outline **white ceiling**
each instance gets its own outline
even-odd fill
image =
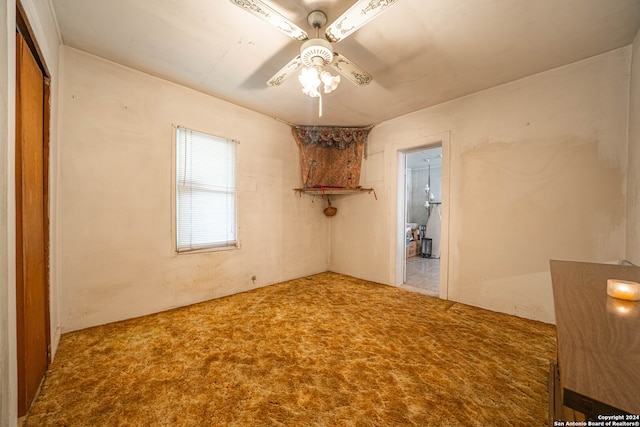
[[[437,147],[435,148],[426,149],[421,151],[408,153],[406,156],[406,167],[409,169],[427,169],[429,166],[434,167],[442,167],[442,147]]]
[[[265,82],[298,53],[301,42],[292,39],[268,24],[226,0],[52,0],[64,44],[214,96],[294,124],[353,126],[374,124],[452,99],[596,55],[631,43],[640,26],[640,0],[400,0],[377,18],[333,47],[371,73],[374,79],[368,86],[359,87],[344,79],[336,91],[323,97],[324,115],[320,120],[317,115],[317,101],[302,94],[295,75],[278,87],[267,87]],[[330,23],[350,7],[354,0],[263,0],[312,35],[306,19],[308,12],[317,9],[324,11]]]

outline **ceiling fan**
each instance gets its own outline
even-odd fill
[[[325,13],[319,10],[312,11],[308,16],[307,21],[315,30],[315,37],[311,39],[306,32],[261,0],[229,0],[235,5],[273,25],[281,31],[296,40],[304,41],[300,49],[300,54],[295,57],[266,82],[268,86],[280,86],[284,80],[304,65],[305,66],[299,78],[303,86],[303,92],[312,97],[320,97],[319,88],[321,81],[324,85],[324,92],[328,93],[335,89],[340,81],[340,76],[333,76],[322,69],[325,65],[330,65],[347,79],[359,86],[364,86],[370,83],[373,79],[372,75],[350,60],[333,50],[332,44],[340,41],[348,36],[379,15],[399,0],[358,0],[344,13],[325,29],[324,38],[319,38],[319,30],[325,26],[327,19]]]

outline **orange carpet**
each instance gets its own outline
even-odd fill
[[[547,382],[550,362],[557,356],[554,326],[488,311],[334,273],[323,273],[180,309],[70,333],[64,334],[39,396],[26,419],[25,426],[373,426],[547,426],[548,401]]]

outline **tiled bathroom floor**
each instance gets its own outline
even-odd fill
[[[404,287],[429,295],[435,296],[439,296],[440,264],[440,259],[413,257],[407,258],[407,275]]]

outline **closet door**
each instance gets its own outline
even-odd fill
[[[44,126],[45,120],[45,83],[43,74],[29,47],[21,35],[17,33],[16,54],[16,143],[15,154],[16,186],[16,297],[18,384],[18,411],[20,416],[25,414],[33,401],[46,371],[49,362],[48,347],[49,338],[48,327],[48,289],[46,261],[47,245],[46,231],[47,227],[46,203],[46,159]]]

